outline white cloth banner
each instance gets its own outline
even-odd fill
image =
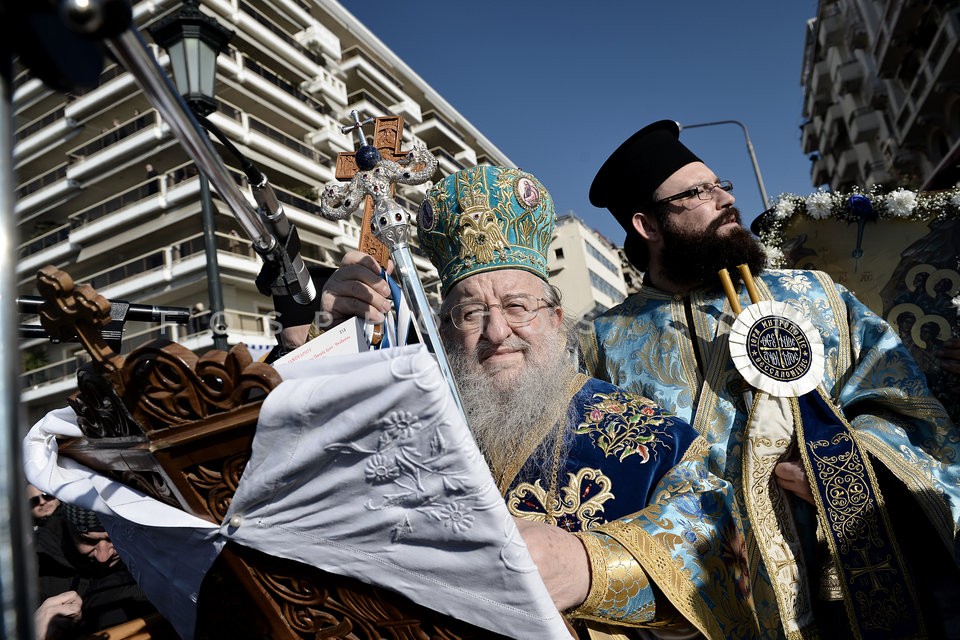
[[[59,481],[58,475],[81,466],[69,460],[57,460],[55,443],[43,428],[70,422],[61,410],[35,426],[26,440],[28,475],[31,483],[66,500],[127,521],[119,526],[104,520],[125,561],[162,613],[172,615],[159,601],[181,603],[195,599],[200,580],[171,581],[161,570],[195,562],[206,572],[225,540],[395,590],[419,604],[506,636],[533,639],[570,638],[568,630],[552,602],[461,416],[456,410],[437,364],[421,345],[297,363],[278,368],[284,380],[264,401],[250,459],[218,536],[206,523],[85,470],[86,480]],[[189,639],[195,613],[173,610],[178,630]],[[182,594],[155,596],[156,591],[182,590]],[[114,505],[113,498],[129,494]]]

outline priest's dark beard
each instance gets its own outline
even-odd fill
[[[660,264],[664,274],[674,283],[690,286],[709,285],[719,285],[718,272],[724,268],[728,269],[734,282],[738,280],[738,265],[747,264],[754,275],[759,273],[766,267],[766,253],[758,241],[742,226],[719,235],[719,229],[727,220],[729,213],[734,214],[737,224],[741,223],[740,211],[731,207],[720,217],[700,232],[681,231],[672,223],[673,217],[669,214],[658,216],[662,236],[664,241],[660,258]]]
[[[567,387],[577,372],[566,350],[563,333],[558,330],[556,341],[549,341],[546,352],[530,359],[515,376],[505,383],[496,380],[483,370],[479,362],[478,353],[491,346],[481,338],[475,352],[467,354],[459,344],[448,346],[450,365],[456,379],[470,429],[496,480],[516,458],[523,444],[532,437],[538,442],[532,456],[537,466],[537,476],[547,478],[556,473],[554,466],[557,441],[552,437],[558,420],[564,419],[559,465],[563,465],[572,433],[568,425],[569,392]],[[530,344],[513,334],[504,343],[507,347],[530,349]]]

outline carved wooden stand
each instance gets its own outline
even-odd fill
[[[46,332],[63,340],[79,338],[93,360],[78,373],[78,391],[70,400],[84,437],[61,440],[58,452],[170,505],[218,525],[224,518],[249,456],[262,400],[281,380],[272,366],[253,361],[244,345],[237,345],[228,352],[212,351],[201,357],[177,344],[162,339],[141,347],[124,357],[113,352],[100,337],[100,329],[110,321],[110,304],[88,285],[75,285],[69,275],[53,267],[46,267],[38,273],[38,288],[46,300],[39,313]],[[289,640],[339,638],[354,640],[450,640],[501,637],[416,605],[399,594],[298,563],[274,557],[229,542],[206,577],[198,602],[197,639],[239,638]]]

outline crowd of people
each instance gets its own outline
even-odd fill
[[[546,255],[556,217],[551,194],[533,174],[509,167],[477,166],[446,176],[427,191],[417,220],[420,246],[437,269],[441,280],[440,330],[469,426],[554,602],[583,638],[960,638],[960,435],[894,330],[824,272],[767,269],[763,247],[742,225],[731,186],[680,142],[677,123],[662,120],[643,128],[613,152],[592,181],[590,201],[611,213],[624,228],[626,257],[645,274],[640,291],[595,319],[587,335],[575,331],[550,280]],[[35,490],[31,495],[41,569],[51,577],[41,596],[36,625],[53,639],[61,626],[100,625],[109,621],[94,605],[100,583],[115,578],[116,597],[143,605],[96,518]],[[763,390],[730,355],[738,313],[760,297],[824,348],[804,361],[805,390],[778,395]],[[378,264],[367,254],[350,251],[324,284],[316,305],[333,324],[354,316],[381,323],[394,303]],[[960,346],[955,339],[942,344],[945,368],[960,362]],[[717,275],[724,268],[734,273],[731,288]],[[123,614],[133,618],[147,614],[131,607]],[[286,325],[286,336],[308,334]],[[737,277],[737,266],[748,265],[748,275]]]
[[[34,534],[32,539],[38,576],[37,607],[33,618],[37,640],[59,640],[90,636],[98,632],[136,621],[131,629],[150,629],[153,638],[176,638],[172,630],[159,615],[123,564],[107,532],[94,512],[68,503],[62,503],[55,497],[27,484],[26,493],[32,517]]]

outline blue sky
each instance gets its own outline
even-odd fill
[[[403,5],[343,0],[343,5],[520,167],[536,175],[552,193],[559,213],[572,212],[619,245],[624,232],[607,212],[590,206],[587,193],[597,169],[618,144],[647,123],[666,118],[689,124],[736,119],[746,124],[770,201],[782,193],[810,194],[810,162],[799,147],[803,97],[800,80],[806,20],[816,15],[816,0],[730,2],[613,0],[596,2],[530,0],[471,2],[424,0]],[[742,130],[737,125],[718,125],[682,131],[681,139],[723,179],[733,180],[736,199],[747,224],[764,209]]]

